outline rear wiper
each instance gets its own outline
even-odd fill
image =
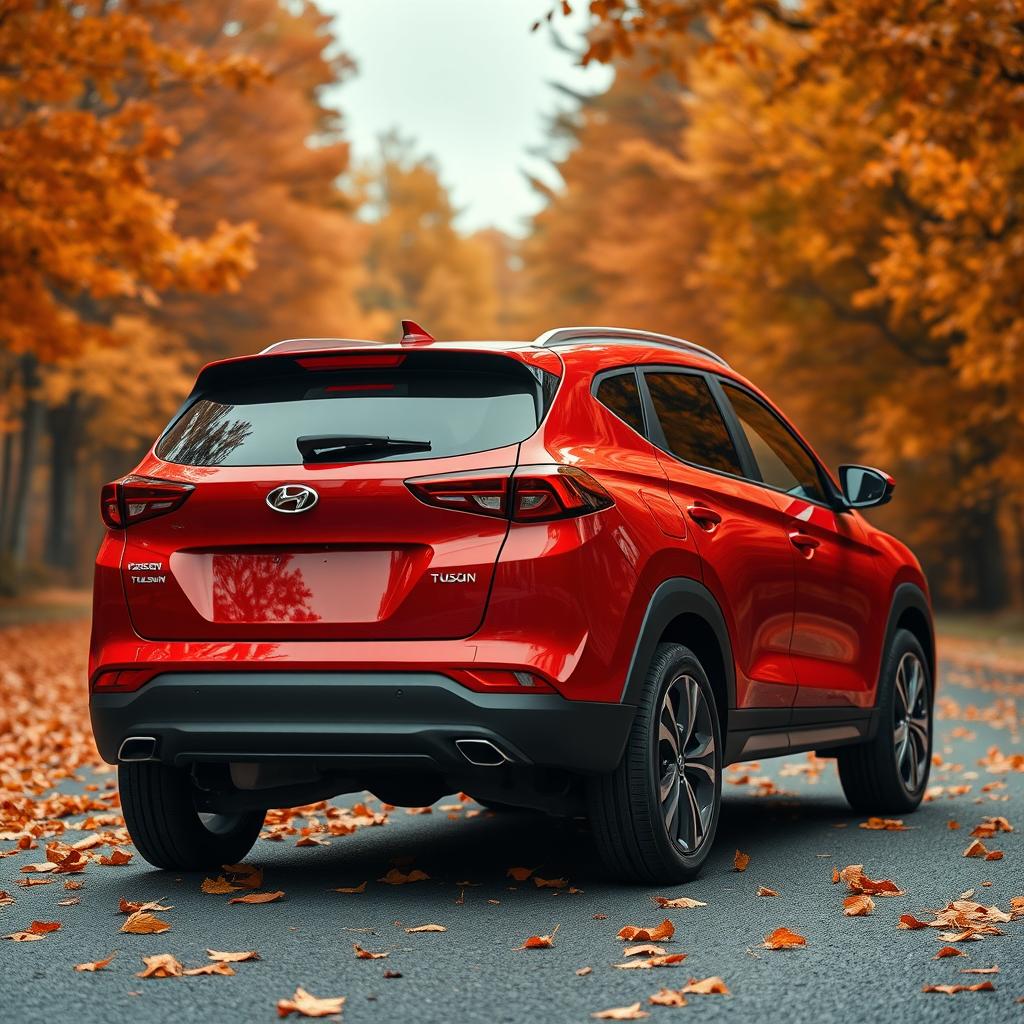
[[[295,442],[306,463],[321,461],[346,461],[372,458],[383,455],[431,451],[431,441],[395,439],[385,436],[332,435],[331,434],[299,436]]]

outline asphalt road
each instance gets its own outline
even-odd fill
[[[747,786],[728,785],[716,848],[699,881],[671,890],[609,885],[595,863],[584,825],[527,814],[411,815],[395,810],[388,822],[310,849],[262,840],[248,860],[266,868],[265,889],[286,891],[283,901],[259,906],[227,905],[227,897],[201,893],[198,878],[152,871],[137,855],[126,868],[88,868],[78,906],[56,906],[67,894],[60,884],[18,888],[20,855],[0,860],[0,887],[16,895],[16,904],[0,908],[0,933],[23,929],[32,919],[62,921],[62,929],[37,942],[0,942],[0,985],[3,1019],[11,1021],[247,1022],[276,1020],[276,1002],[300,985],[319,997],[346,995],[343,1021],[359,1022],[585,1022],[592,1012],[641,1002],[654,1022],[698,1012],[704,1020],[864,1021],[1024,1021],[1024,919],[1002,926],[1007,934],[961,945],[968,956],[937,960],[938,930],[897,931],[899,914],[940,908],[972,886],[979,901],[1008,908],[1010,897],[1024,895],[1024,773],[990,774],[976,762],[992,744],[1008,754],[1024,750],[1017,707],[1024,708],[1024,670],[974,673],[945,665],[939,694],[961,705],[955,716],[937,722],[937,752],[955,768],[933,774],[932,785],[970,785],[970,793],[927,801],[900,832],[863,830],[845,805],[831,761],[814,782],[785,765],[805,766],[805,757],[763,762],[755,776],[771,776],[790,796],[756,797]],[[667,949],[689,954],[681,967],[622,971],[610,966],[623,960],[619,927],[658,924],[667,915],[678,929]],[[205,949],[259,950],[261,961],[238,964],[236,976],[140,980],[141,956],[169,952],[191,967],[205,962]],[[873,917],[842,916],[843,886],[831,885],[832,868],[862,862],[871,878],[893,878],[908,894],[877,901]],[[172,931],[151,937],[121,934],[117,903],[122,896],[135,900],[165,899]],[[714,974],[723,977],[732,995],[692,996],[685,1010],[646,1005],[649,994]],[[989,814],[1006,816],[1018,829],[985,842],[1006,854],[998,863],[963,858],[971,828]],[[960,969],[995,965],[995,992],[923,994],[922,985],[984,981]],[[807,937],[807,948],[775,952],[757,948],[766,934],[782,924]],[[400,859],[428,873],[431,879],[395,888],[373,881]],[[578,892],[541,888],[505,877],[507,868],[522,865],[547,878],[565,877]],[[685,896],[708,903],[696,909],[658,911],[652,895]],[[116,952],[112,966],[99,974],[75,973],[72,965]],[[552,949],[515,950],[529,935],[549,933],[559,924]],[[391,953],[384,960],[356,960],[351,943]],[[752,857],[744,874],[731,869],[736,847]],[[364,894],[344,896],[327,890],[370,881]],[[405,926],[443,924],[445,933],[406,934]],[[977,720],[1001,700],[1000,727]],[[780,898],[757,898],[761,884],[778,890]],[[1002,780],[1007,787],[982,794],[982,785]],[[401,972],[401,978],[384,979],[384,969]]]

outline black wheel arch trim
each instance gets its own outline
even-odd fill
[[[700,582],[691,578],[677,577],[663,581],[655,590],[645,611],[620,699],[622,703],[634,705],[638,703],[655,650],[669,624],[680,615],[693,614],[704,620],[714,633],[721,652],[724,669],[728,711],[736,707],[735,670],[730,637],[721,608],[711,592]]]
[[[927,597],[921,587],[911,582],[905,582],[898,585],[894,590],[889,612],[879,663],[878,682],[881,683],[881,675],[887,655],[891,647],[900,619],[905,611],[912,609],[920,613],[926,622],[928,633],[927,642],[922,644],[927,661],[930,678],[930,696],[933,703],[935,695],[936,659],[934,625],[932,613]]]

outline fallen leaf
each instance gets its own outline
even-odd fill
[[[730,992],[722,978],[718,976],[714,976],[701,980],[691,978],[688,984],[679,990],[682,995],[690,994],[701,995],[722,994],[727,996]]]
[[[43,935],[29,931],[19,931],[3,936],[4,939],[20,942],[25,941],[35,941],[43,939]]]
[[[520,950],[525,949],[552,948],[554,944],[554,937],[560,927],[557,923],[551,933],[546,935],[534,935],[527,938],[522,946],[515,948]]]
[[[373,960],[385,958],[389,956],[389,952],[373,952],[364,949],[357,944],[353,943],[353,950],[357,959]]]
[[[436,924],[427,924],[419,926],[404,929],[406,933],[413,934],[413,933],[434,932],[447,932],[447,927]]]
[[[365,881],[356,887],[338,887],[333,889],[332,891],[344,894],[360,894],[366,891],[367,882]]]
[[[256,951],[228,952],[207,949],[207,954],[210,959],[217,962],[228,963],[235,963],[259,960],[261,955]]]
[[[947,828],[950,830],[958,830],[961,826],[959,822],[955,820],[948,820],[947,823]]]
[[[736,849],[733,860],[734,870],[738,872],[744,872],[749,864],[751,856]]]
[[[34,934],[45,935],[61,929],[61,922],[50,922],[33,920],[29,926],[28,930]]]
[[[563,878],[545,879],[535,875],[532,880],[537,888],[544,888],[563,889],[568,885],[567,880]]]
[[[217,975],[234,976],[236,972],[233,969],[228,963],[222,962],[213,962],[215,963],[206,964],[199,967],[187,969],[183,971],[184,976],[194,976]]]
[[[162,912],[173,910],[172,906],[163,906],[160,901],[140,902],[132,902],[121,896],[119,903],[119,911],[123,914],[131,914],[139,911]]]
[[[761,897],[778,897],[780,896],[779,892],[767,887],[762,886],[758,888],[756,896]]]
[[[401,972],[393,970],[383,970],[383,977],[386,979],[393,979],[402,978],[403,976]]]
[[[912,914],[905,914],[900,917],[897,928],[904,930],[915,930],[928,927],[928,924],[917,919]]]
[[[346,1000],[344,996],[332,998],[318,998],[313,996],[301,987],[297,987],[291,999],[280,999],[277,1004],[277,1010],[279,1017],[285,1017],[292,1013],[296,1013],[309,1017],[323,1017],[341,1013]]]
[[[137,973],[135,977],[144,978],[158,978],[179,977],[183,976],[183,966],[173,955],[164,953],[142,958],[146,968],[142,971]]]
[[[961,969],[960,973],[981,975],[992,974],[996,974],[1000,973],[1000,968],[997,966],[990,966],[992,967],[980,968]]]
[[[146,911],[139,910],[129,915],[120,930],[130,934],[158,934],[170,930],[171,925],[167,922]]]
[[[511,867],[507,869],[506,876],[520,882],[524,881],[530,877],[535,869],[523,867]]]
[[[643,1019],[649,1016],[647,1012],[642,1010],[640,1002],[637,1002],[626,1007],[620,1007],[592,1013],[591,1017],[595,1019],[612,1020],[618,1021]]]
[[[233,897],[228,900],[228,904],[264,904],[277,901],[283,898],[286,894],[282,891],[274,891],[272,892],[253,892],[240,897]]]
[[[583,977],[592,973],[592,967],[586,966],[584,967],[578,968],[575,972],[577,976]]]
[[[617,937],[623,941],[660,942],[669,940],[673,937],[675,930],[674,924],[666,918],[660,925],[647,928],[629,925],[625,926],[617,933]]]
[[[656,955],[664,955],[666,950],[656,945],[648,943],[643,943],[637,945],[626,947],[622,953],[626,956],[647,955],[651,956]]]
[[[924,985],[921,992],[930,993],[939,993],[951,995],[964,991],[995,991],[994,985],[989,981],[985,981],[974,985]]]
[[[897,896],[906,894],[891,880],[873,880],[864,873],[863,865],[850,865],[838,872],[839,878],[847,883],[849,890],[855,894],[866,894],[874,896]]]
[[[664,988],[649,997],[649,1003],[653,1005],[657,1005],[673,1007],[680,1007],[688,1005],[687,1001],[681,992]]]
[[[683,962],[688,956],[684,953],[675,953],[641,959],[636,959],[611,965],[619,969],[649,969],[660,967],[674,966]]]
[[[764,948],[774,950],[791,949],[807,945],[807,939],[785,927],[780,927],[765,937],[763,944]]]
[[[429,879],[430,876],[421,870],[415,869],[406,874],[402,872],[397,868],[392,868],[382,877],[377,879],[378,882],[391,885],[401,885]]]
[[[1003,859],[1004,855],[1003,851],[992,850],[987,853],[984,858],[987,861],[997,861]]]
[[[863,894],[859,894],[846,897],[843,902],[844,908],[843,915],[852,917],[859,916],[867,916],[873,913],[875,906],[873,899],[869,895]]]
[[[908,830],[904,823],[901,819],[895,819],[876,817],[869,817],[868,820],[859,824],[859,828],[869,830],[903,831]]]
[[[964,858],[979,858],[983,857],[989,852],[983,843],[979,840],[974,840],[963,852]]]
[[[14,897],[7,892],[0,889],[0,907],[12,905],[15,901]]]
[[[226,879],[225,876],[221,875],[214,879],[207,877],[202,882],[200,888],[203,893],[219,895],[227,894],[239,891],[242,887],[233,884]]]
[[[938,951],[933,959],[940,959],[966,955],[963,951],[952,946],[943,946]]]
[[[116,848],[109,856],[104,855],[98,858],[98,864],[106,866],[122,866],[127,864],[131,861],[133,854]]]
[[[252,889],[259,889],[263,883],[263,869],[254,865],[242,864],[222,865],[224,872],[232,877],[234,883],[242,887]]]
[[[707,903],[702,902],[685,897],[679,897],[674,899],[661,896],[655,896],[651,898],[655,904],[661,908],[674,909],[689,909],[707,906]]]
[[[103,970],[112,962],[117,953],[112,953],[109,958],[93,962],[80,963],[74,966],[75,972],[95,972]]]

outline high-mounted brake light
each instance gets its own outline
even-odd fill
[[[111,529],[121,529],[132,524],[157,517],[173,511],[181,506],[194,489],[193,485],[131,475],[104,485],[101,492],[101,513],[104,523]]]
[[[614,502],[607,490],[589,474],[577,467],[554,465],[534,465],[515,468],[509,467],[411,479],[405,482],[415,496],[425,504],[520,522],[539,522],[581,516],[610,507]]]
[[[311,370],[391,368],[400,366],[406,357],[404,353],[395,354],[355,354],[300,357],[296,361],[302,368]]]

